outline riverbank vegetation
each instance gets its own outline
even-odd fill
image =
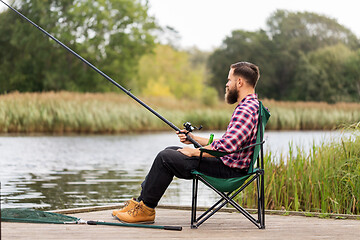
[[[123,93],[95,93],[47,92],[45,93],[15,93],[0,95],[0,133],[48,133],[52,134],[77,133],[90,133],[101,134],[112,133],[116,134],[134,132],[171,130],[167,125],[143,107]],[[272,115],[267,127],[268,130],[332,130],[347,125],[356,123],[360,121],[360,103],[341,103],[333,104],[313,102],[288,102],[274,101],[264,99],[263,104],[268,107]],[[228,105],[223,102],[218,102],[210,106],[197,101],[179,100],[169,97],[143,97],[143,101],[181,129],[184,122],[189,121],[196,125],[201,125],[208,130],[225,130],[235,105]]]
[[[274,162],[270,152],[265,159],[265,187],[266,209],[271,209],[291,211],[316,212],[327,214],[331,213],[360,215],[360,138],[359,131],[351,137],[318,146],[314,146],[310,152],[305,152],[301,149],[296,147],[290,147],[289,155],[281,157],[279,162]],[[255,207],[254,196],[254,188],[247,191],[242,198],[236,199],[248,207]],[[359,125],[352,125],[360,131]]]

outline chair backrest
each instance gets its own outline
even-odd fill
[[[255,168],[254,168],[260,153],[260,149],[261,151],[263,148],[263,144],[260,144],[258,143],[261,143],[263,140],[264,135],[265,127],[270,117],[270,113],[263,105],[261,101],[259,101],[259,113],[258,118],[259,116],[257,134],[256,140],[256,144],[258,144],[260,145],[256,145],[254,149],[254,150],[248,171],[249,174],[254,172]]]

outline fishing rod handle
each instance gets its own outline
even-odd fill
[[[186,135],[186,139],[191,142],[194,146],[195,148],[199,148],[203,146],[201,145],[192,138],[188,133],[190,133],[190,131],[184,132],[182,131],[187,129],[184,129],[182,130],[176,127],[173,129],[176,130],[178,133],[182,133]]]
[[[164,226],[163,230],[164,229],[165,230],[169,230],[182,231],[182,227],[180,226]]]
[[[86,223],[89,225],[98,225],[98,222],[96,221],[87,221]]]
[[[188,140],[193,144],[195,148],[199,148],[203,146],[201,145],[192,138],[187,134],[186,133],[187,139]]]

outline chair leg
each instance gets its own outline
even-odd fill
[[[260,225],[262,229],[265,229],[265,203],[264,186],[264,172],[261,176],[261,184],[260,182],[261,188],[261,198],[260,196],[261,202],[261,216],[262,214],[261,218]]]
[[[198,227],[203,223],[217,212],[224,206],[229,202],[225,200],[227,199],[222,198],[221,200],[220,200],[209,209],[200,216],[197,220],[196,226]],[[220,204],[222,201],[223,203],[221,205],[214,210],[213,210],[216,206]]]
[[[256,175],[248,182],[244,185],[235,193],[230,197],[224,193],[219,191],[210,184],[204,179],[200,176],[197,177],[206,185],[213,190],[222,198],[221,201],[223,200],[226,202],[223,204],[211,213],[209,214],[195,225],[199,226],[214,214],[223,207],[226,203],[230,204],[240,212],[253,223],[257,226],[259,227],[259,224],[255,218],[249,213],[234,201],[233,198],[252,182],[260,176]],[[214,205],[216,205],[220,202],[219,200],[219,202]]]
[[[207,210],[199,217],[196,220],[197,222],[204,217],[215,208],[221,203],[223,203],[221,202],[225,201],[221,206],[217,208],[220,209],[228,203],[227,201],[226,203],[225,199],[223,198],[222,198],[211,207]],[[217,211],[219,210],[215,210],[213,211]],[[229,192],[228,197],[230,194]]]
[[[196,176],[194,176],[193,181],[192,198],[192,203],[191,220],[191,228],[197,228],[196,221],[196,215],[197,201],[198,183],[198,177]]]
[[[264,186],[264,175],[262,171],[259,176],[257,180],[256,188],[257,187],[256,191],[257,191],[258,213],[258,218],[257,222],[260,224],[258,226],[260,230],[265,228],[265,211]]]
[[[217,212],[224,206],[228,203],[232,205],[236,209],[255,225],[260,229],[265,229],[265,214],[264,205],[265,207],[264,198],[264,172],[260,171],[234,193],[235,192],[226,194],[219,191],[206,181],[205,179],[198,175],[194,176],[193,181],[193,191],[191,221],[191,228],[198,228],[200,225]],[[256,180],[256,186],[258,205],[258,218],[256,219],[247,211],[232,199],[236,196],[241,192],[249,185]],[[197,197],[198,185],[199,180],[207,186],[216,192],[221,198],[221,199],[210,208],[201,215],[200,217],[196,218]]]
[[[259,225],[261,222],[262,217],[262,213],[261,208],[262,210],[261,195],[261,174],[256,181],[256,182],[257,202],[258,208],[257,206],[258,220]]]

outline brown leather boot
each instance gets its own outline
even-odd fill
[[[126,202],[125,203],[123,207],[124,208],[118,209],[120,210],[115,210],[112,212],[112,216],[115,217],[117,213],[124,212],[126,212],[136,206],[138,203],[135,199],[134,197],[133,199],[131,199]]]
[[[141,201],[142,202],[138,203],[132,208],[125,212],[117,212],[115,216],[119,221],[129,223],[154,223],[155,217],[155,209],[148,207]]]

